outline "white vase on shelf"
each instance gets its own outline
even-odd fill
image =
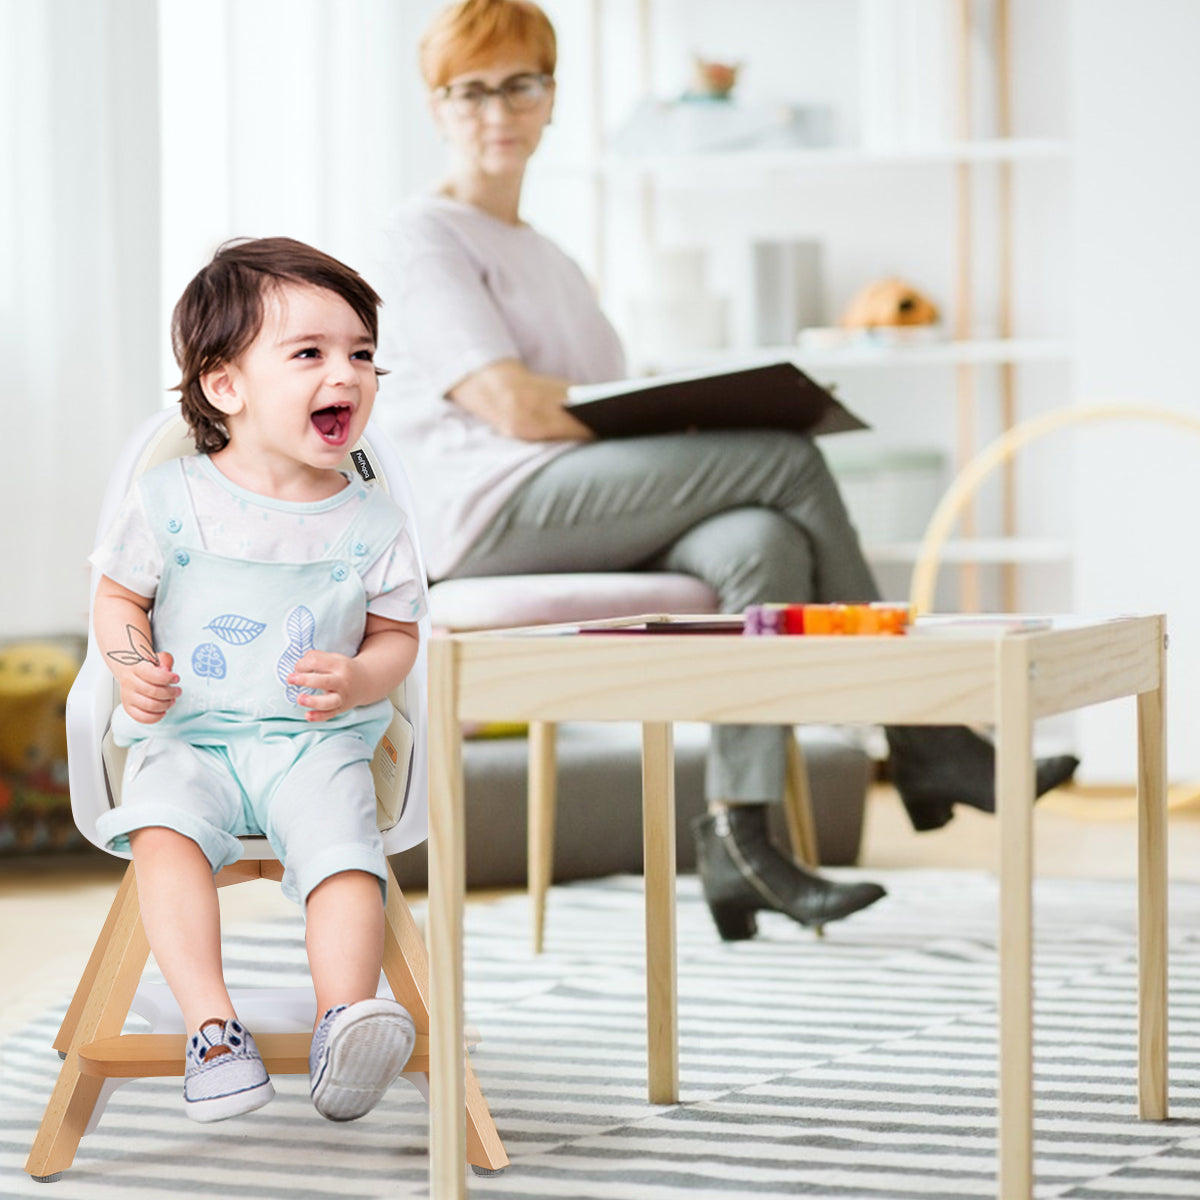
[[[824,324],[823,246],[816,240],[787,239],[783,240],[755,240],[750,247],[751,344],[763,347],[791,346],[802,328]]]
[[[859,140],[864,149],[879,152],[939,146],[952,140],[959,134],[955,117],[954,8],[940,0],[860,0],[859,74]]]

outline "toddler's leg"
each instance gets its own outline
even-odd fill
[[[171,737],[152,737],[129,748],[121,804],[97,820],[97,833],[116,849],[124,848],[126,837],[132,853],[144,925],[155,959],[182,1011],[188,1030],[195,1031],[206,1018],[230,1018],[235,1014],[221,972],[220,915],[213,871],[241,856],[241,845],[229,832],[241,813],[241,792],[225,761],[214,748],[194,746]]]
[[[209,1122],[253,1111],[268,1102],[275,1093],[252,1036],[238,1022],[224,981],[221,957],[219,904],[210,862],[194,840],[169,828],[153,826],[131,831],[130,836],[143,921],[154,957],[181,1009],[189,1035],[186,1056],[184,1096],[187,1115],[196,1121]]]
[[[195,841],[173,830],[161,827],[151,827],[133,831],[130,836],[143,921],[153,955],[182,1011],[187,1030],[197,1030],[203,1021],[213,1018],[227,1019],[236,1015],[224,981],[221,957],[219,904],[211,865]]]
[[[345,871],[326,878],[309,894],[306,907],[306,944],[319,1015],[336,1006],[376,997],[381,972],[384,934],[384,913],[378,877],[363,871]]]
[[[354,1120],[370,1111],[405,1067],[415,1042],[415,1027],[408,1011],[394,1000],[377,998],[383,954],[385,920],[381,883],[389,874],[376,821],[376,804],[369,764],[372,751],[358,734],[334,733],[294,739],[296,756],[293,768],[276,786],[269,811],[259,818],[261,827],[268,830],[285,866],[283,892],[303,901],[306,909],[306,942],[318,1013],[309,1059],[311,1097],[319,1113],[332,1120]]]
[[[319,1013],[310,1054],[310,1091],[316,1109],[329,1120],[354,1120],[370,1111],[406,1066],[415,1041],[415,1027],[408,1011],[394,1000],[376,998],[382,962],[384,915],[379,879],[368,871],[347,870],[326,878],[308,895],[306,940]]]

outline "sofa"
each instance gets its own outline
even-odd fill
[[[558,795],[554,880],[566,881],[642,870],[640,727],[632,723],[566,723],[558,729]],[[524,736],[469,738],[464,745],[467,886],[474,889],[526,886],[526,791],[528,747]],[[852,731],[823,727],[804,727],[797,731],[809,771],[815,824],[823,865],[853,865],[859,853],[865,799],[873,765]],[[681,873],[695,870],[695,851],[688,822],[704,811],[703,782],[707,727],[680,723],[675,726],[677,868]],[[392,859],[401,887],[422,890],[427,884],[426,847],[421,845]],[[788,844],[781,805],[772,811],[772,830],[781,845]]]

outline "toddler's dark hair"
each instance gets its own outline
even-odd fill
[[[264,313],[263,298],[269,288],[291,283],[321,288],[341,296],[363,322],[373,341],[377,341],[379,296],[356,271],[323,252],[292,238],[232,239],[219,247],[210,263],[191,280],[174,309],[171,332],[173,351],[182,376],[178,386],[182,412],[200,452],[209,454],[224,448],[228,441],[223,414],[206,399],[200,381],[204,375],[237,358],[253,342],[261,329]]]

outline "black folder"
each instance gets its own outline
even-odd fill
[[[868,428],[867,424],[848,410],[830,391],[815,382],[789,361],[718,372],[693,373],[570,388],[568,410],[603,439],[692,430],[766,428],[791,430],[813,436]]]

